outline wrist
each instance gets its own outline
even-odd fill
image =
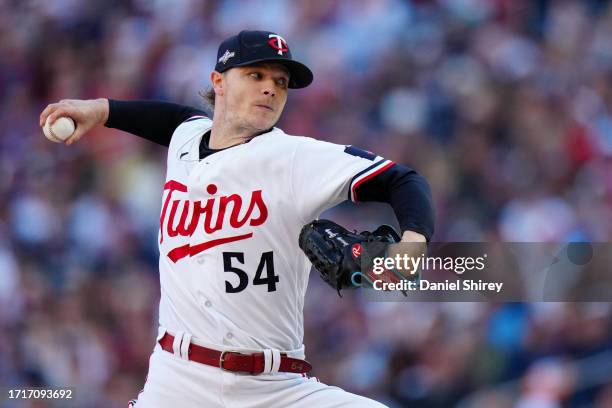
[[[423,235],[419,233],[412,231],[406,230],[405,232],[404,230],[401,240],[401,242],[426,242],[426,237]]]
[[[109,107],[109,103],[108,99],[104,98],[101,98],[94,100],[97,105],[97,110],[99,115],[98,122],[100,124],[104,125],[108,121],[110,109]]]

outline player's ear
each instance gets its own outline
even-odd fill
[[[223,74],[218,72],[215,70],[213,70],[210,75],[211,83],[216,95],[223,95],[224,90],[223,75]]]

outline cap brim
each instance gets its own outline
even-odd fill
[[[280,58],[264,58],[253,60],[240,64],[232,65],[235,66],[247,66],[262,62],[276,62],[282,64],[289,70],[290,78],[288,87],[294,89],[304,88],[311,84],[313,80],[313,73],[307,66],[297,61]]]

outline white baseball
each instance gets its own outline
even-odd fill
[[[50,124],[48,118],[43,128],[43,132],[48,139],[53,142],[60,143],[64,141],[70,137],[74,133],[75,129],[75,123],[71,118],[67,117],[60,117]]]

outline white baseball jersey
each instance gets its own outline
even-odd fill
[[[199,161],[199,146],[202,138],[212,125],[212,121],[204,117],[194,117],[177,127],[172,137],[168,152],[167,173],[162,202],[159,237],[161,295],[159,323],[171,332],[187,332],[200,342],[217,348],[276,349],[303,355],[303,307],[310,267],[309,261],[298,246],[298,236],[302,226],[316,218],[326,209],[354,196],[355,187],[394,164],[375,155],[357,154],[351,148],[305,137],[291,136],[276,128],[245,143],[215,153]]]

